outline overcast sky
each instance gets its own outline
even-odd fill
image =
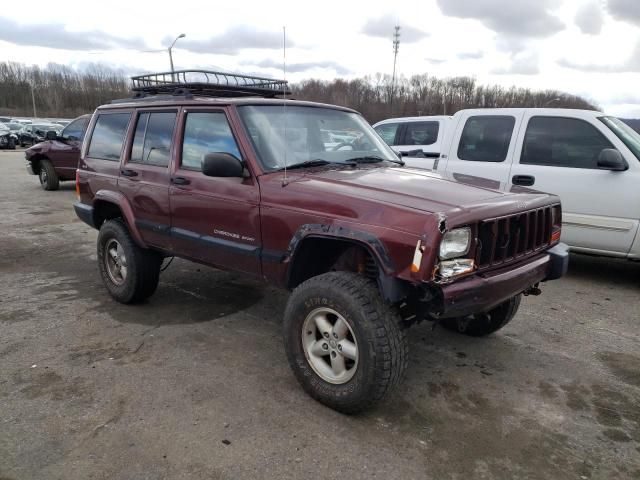
[[[552,88],[587,97],[611,114],[640,118],[640,0],[475,0],[313,1],[225,1],[154,2],[113,0],[95,3],[86,0],[30,1],[27,7],[14,3],[0,11],[0,59],[39,64],[54,62],[81,67],[85,62],[101,62],[132,73],[169,70],[166,48],[179,33],[187,34],[174,47],[175,68],[210,68],[282,76],[282,26],[287,26],[287,78],[292,81],[311,78],[357,77],[378,72],[391,73],[393,61],[392,38],[394,24],[402,25],[398,69],[400,74],[428,73],[436,76],[473,75],[479,82],[538,88]]]

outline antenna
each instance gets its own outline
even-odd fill
[[[284,148],[284,174],[282,186],[284,187],[288,184],[287,177],[287,125],[286,102],[286,87],[285,89],[286,81],[286,26],[283,26],[283,81],[284,79],[283,88],[283,109],[284,131],[284,140],[283,144]]]

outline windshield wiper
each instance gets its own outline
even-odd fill
[[[398,164],[404,167],[405,162],[401,160],[392,160],[384,158],[377,156],[361,156],[347,159],[347,163],[354,163],[358,164],[367,163],[378,163],[383,161],[387,161]]]
[[[322,166],[332,164],[337,164],[344,165],[344,162],[338,162],[330,161],[322,159],[312,159],[314,160],[309,160],[291,165],[287,165],[286,170],[311,167]],[[282,172],[285,168],[283,167],[277,170]]]

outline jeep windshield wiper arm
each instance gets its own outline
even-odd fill
[[[337,164],[344,165],[344,162],[335,162],[322,159],[315,159],[309,160],[303,162],[297,163],[291,165],[287,165],[286,168],[287,170],[292,169],[321,166],[332,164]],[[277,170],[282,172],[286,167],[283,167]]]
[[[361,156],[347,159],[347,162],[354,163],[378,163],[384,161],[388,161],[404,166],[405,162],[401,160],[392,160],[384,158],[377,156]]]

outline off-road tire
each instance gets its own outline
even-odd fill
[[[132,238],[124,221],[120,219],[115,219],[104,222],[99,231],[97,246],[97,253],[99,269],[103,282],[112,297],[120,303],[128,304],[142,301],[152,295],[157,288],[162,260],[162,256],[156,252],[138,247]],[[121,245],[127,260],[127,274],[122,285],[118,285],[110,278],[105,262],[106,246],[110,239],[114,239]]]
[[[508,324],[516,314],[520,305],[522,295],[520,294],[513,297],[486,313],[478,314],[469,317],[445,319],[440,324],[447,329],[470,336],[479,337],[488,335],[494,333]]]
[[[49,160],[40,160],[39,165],[40,169],[38,174],[40,183],[43,189],[47,191],[53,191],[59,189],[59,179],[57,174],[53,166]]]
[[[306,392],[320,403],[345,414],[353,414],[363,411],[382,399],[390,390],[402,380],[408,361],[408,344],[399,314],[395,308],[385,304],[375,283],[366,278],[351,272],[331,272],[308,279],[294,290],[288,300],[284,317],[283,332],[285,348],[290,365],[296,377]],[[349,323],[358,346],[358,362],[355,374],[345,383],[335,384],[325,381],[314,371],[305,355],[302,340],[304,322],[310,312],[319,307],[331,308],[344,317]]]

